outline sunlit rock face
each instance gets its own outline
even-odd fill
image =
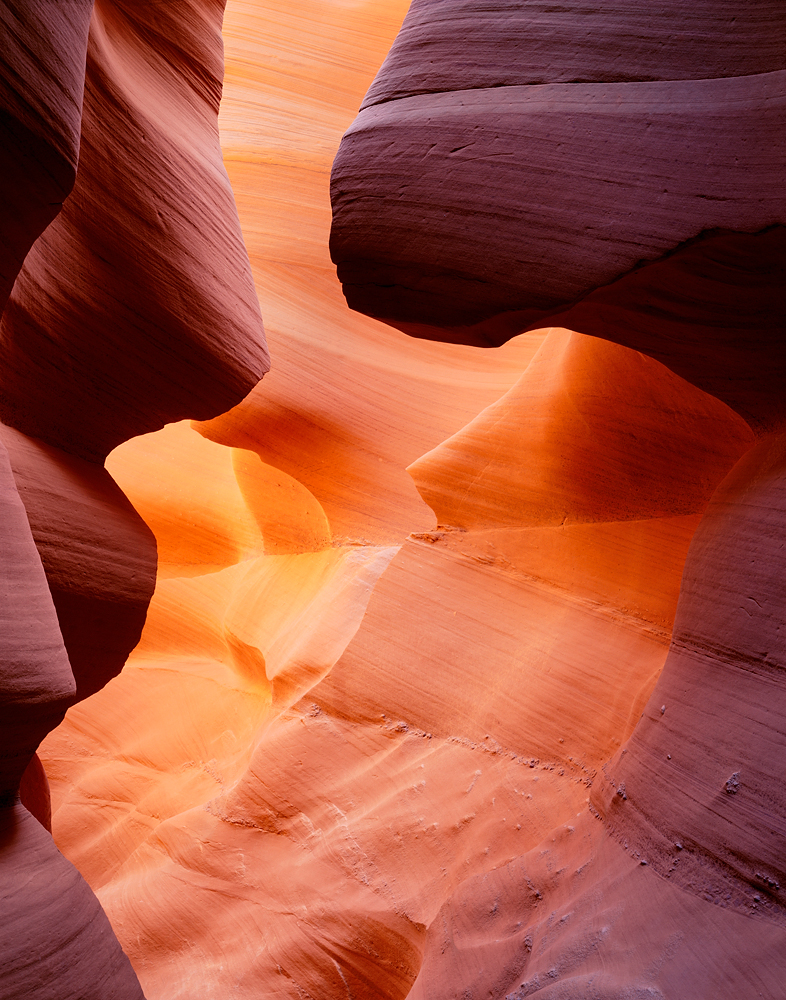
[[[784,54],[759,41],[782,17],[772,4],[733,5],[716,1],[692,6],[429,3],[416,0],[334,162],[331,250],[350,305],[419,337],[488,346],[548,320],[614,343],[552,331],[514,389],[410,469],[441,523],[432,545],[555,582],[564,581],[565,556],[575,575],[571,596],[598,587],[604,563],[590,540],[602,523],[620,545],[644,520],[649,530],[684,503],[700,515],[693,522],[668,655],[641,717],[594,779],[588,808],[528,853],[465,881],[428,927],[423,962],[410,996],[588,997],[780,996],[786,976],[786,803],[778,776],[786,766],[783,579],[784,267],[786,208],[770,135],[784,131]],[[582,687],[575,679],[551,704],[538,686],[537,703],[565,723],[580,717],[583,752],[592,745],[593,726],[573,707]],[[709,439],[738,449],[725,478],[711,476],[703,492],[701,461],[719,470]],[[498,633],[501,604],[475,598],[481,626]],[[556,526],[576,547],[537,546],[534,537]],[[636,554],[652,585],[666,548],[657,542],[658,556]],[[564,627],[543,660],[566,664]],[[640,600],[619,589],[612,602],[629,616]],[[578,672],[583,678],[599,642],[585,642]],[[708,409],[719,405],[728,427],[717,436]],[[395,579],[392,566],[374,596],[378,601]],[[666,485],[684,460],[685,484]],[[344,692],[337,669],[324,683]],[[481,712],[485,687],[467,701]],[[535,727],[521,710],[519,735]],[[383,629],[362,650],[369,660]],[[650,358],[673,373],[658,378]]]
[[[783,771],[782,447],[775,433],[784,397],[776,328],[779,186],[773,175],[778,58],[773,5],[568,5],[319,0],[230,2],[225,13],[221,167],[215,121],[221,78],[220,3],[101,3],[79,22],[83,63],[60,86],[78,110],[51,119],[73,182],[81,120],[81,151],[73,196],[28,256],[3,319],[0,373],[9,564],[2,672],[8,767],[0,860],[11,889],[36,874],[35,893],[17,894],[1,947],[14,958],[0,973],[0,998],[292,998],[588,998],[782,997],[786,943],[782,921]],[[348,311],[329,255],[331,166],[335,157],[333,249],[350,303],[371,315]],[[269,366],[255,296],[261,303],[274,366]],[[29,245],[44,225],[31,211]],[[28,942],[46,941],[31,964]]]

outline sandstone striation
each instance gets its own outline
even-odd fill
[[[687,7],[678,0],[669,0],[656,6],[613,0],[600,6],[590,0],[574,0],[569,4],[556,5],[538,0],[497,0],[493,3],[464,0],[413,0],[399,33],[363,101],[362,108],[420,94],[554,83],[595,83],[715,79],[752,75],[784,69],[784,53],[773,27],[780,9],[774,0],[756,0],[743,6],[724,0],[702,0]]]
[[[75,692],[75,683],[58,625],[55,611],[40,558],[35,546],[4,447],[0,453],[2,462],[3,546],[3,573],[2,740],[2,802],[6,806],[13,801],[20,782],[42,737],[60,722]]]
[[[120,670],[139,639],[154,586],[156,570],[156,549],[153,535],[105,469],[0,424],[0,436],[5,444],[17,486],[43,567],[76,684],[76,697],[81,700],[99,689]]]
[[[779,996],[786,971],[783,964],[785,805],[775,777],[785,762],[783,673],[781,435],[785,370],[782,338],[786,205],[776,180],[783,136],[783,53],[761,49],[756,40],[775,10],[751,4],[730,48],[711,46],[713,31],[728,33],[730,5],[712,2],[684,12],[687,41],[664,28],[673,11],[516,4],[451,6],[415,3],[334,163],[331,247],[349,304],[416,336],[488,346],[548,319],[644,353],[730,406],[761,439],[720,484],[716,475],[697,511],[711,498],[688,550],[668,657],[639,723],[594,781],[589,808],[521,860],[466,882],[430,926],[413,998],[465,995],[570,997]],[[565,360],[541,374],[537,356],[514,391],[411,469],[444,525],[495,533],[533,516],[543,525],[599,519],[592,500],[624,517],[633,497],[647,508],[650,473],[663,485],[689,448],[661,440],[666,466],[628,464],[616,473],[614,495],[599,492],[616,440],[611,425],[595,438],[601,455],[582,464],[582,440],[594,438],[586,387],[575,375],[577,359],[562,347]],[[591,395],[646,409],[647,393],[629,396],[612,347],[605,347],[586,376]],[[523,451],[516,503],[506,493],[518,445]],[[654,489],[654,504],[688,502],[692,492]],[[749,448],[751,433],[739,427],[738,457]],[[671,405],[653,404],[659,431]],[[562,482],[582,495],[571,510]],[[757,163],[734,178],[748,153]],[[692,442],[707,460],[711,454],[698,436]],[[571,18],[572,46],[559,18]],[[499,56],[517,52],[517,70]],[[691,393],[673,383],[683,405]],[[702,18],[702,32],[689,29],[693,17]]]
[[[90,24],[87,4],[27,15],[2,7],[9,48],[1,98],[10,138],[0,158],[21,211],[7,216],[8,303],[0,328],[0,502],[3,506],[1,882],[0,998],[255,998],[683,1000],[684,996],[781,1000],[786,973],[783,637],[783,190],[777,174],[785,70],[774,2],[606,3],[231,0],[226,11],[224,93],[219,0],[159,4],[96,0]],[[275,365],[270,373],[260,317],[258,292]]]
[[[0,228],[4,236],[0,261],[0,311],[4,307],[29,248],[57,214],[74,183],[79,152],[86,49],[92,4],[87,0],[79,0],[57,7],[45,3],[13,4],[4,1],[0,7],[0,26],[3,33],[3,57],[0,78],[0,174],[3,178],[5,196],[0,207]]]
[[[777,789],[785,752],[779,720],[784,712],[782,622],[783,545],[778,541],[784,512],[784,440],[782,434],[764,438],[735,467],[716,492],[692,542],[685,569],[669,659],[624,755],[611,759],[591,799],[617,841],[634,844],[658,874],[722,906],[786,925],[784,851],[786,808]],[[615,790],[623,783],[628,793],[624,802]]]
[[[0,400],[3,494],[3,644],[0,710],[3,720],[0,869],[4,916],[0,994],[5,998],[140,998],[143,991],[93,892],[51,841],[49,785],[35,750],[72,704],[102,689],[119,671],[140,637],[156,578],[156,538],[100,463],[116,443],[182,415],[210,417],[239,401],[269,367],[260,316],[228,180],[222,164],[216,122],[222,77],[221,5],[185,2],[163,12],[153,4],[2,4],[3,57],[0,75],[1,165],[6,194],[0,214],[4,248],[0,269]]]
[[[683,380],[645,356],[604,341],[559,329],[551,331],[516,385],[463,429],[413,464],[409,470],[422,496],[434,510],[440,524],[470,529],[622,522],[693,514],[704,509],[718,481],[718,471],[730,467],[754,439],[749,427],[724,405],[706,394],[690,390]]]
[[[574,4],[558,9],[539,3],[466,4],[415,3],[355,122],[347,132],[333,167],[331,250],[350,305],[418,336],[489,346],[546,320],[645,351],[753,420],[771,427],[769,404],[786,374],[778,317],[782,314],[785,205],[779,175],[784,125],[784,52],[758,41],[779,16],[772,4],[703,3],[680,15],[681,32],[673,34],[673,8]]]
[[[51,999],[60,998],[122,998],[126,1000],[143,1000],[143,995],[129,961],[121,949],[94,894],[77,871],[56,848],[50,835],[20,803],[0,810],[0,877],[4,918],[0,932],[0,948],[3,960],[0,994],[5,998],[31,997]]]
[[[235,404],[269,368],[258,305],[228,180],[222,165],[216,124],[222,77],[220,6],[193,1],[163,12],[154,4],[96,2],[92,17],[85,73],[85,93],[77,181],[62,211],[28,255],[2,319],[0,409],[5,423],[88,460],[102,460],[120,441],[183,417],[209,417]]]

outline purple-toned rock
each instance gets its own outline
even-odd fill
[[[786,376],[786,353],[782,339],[786,206],[781,170],[786,132],[786,76],[783,47],[774,42],[783,13],[768,2],[744,6],[712,1],[693,5],[500,3],[416,3],[335,158],[332,179],[333,223],[330,247],[349,305],[418,337],[494,347],[527,328],[559,324],[649,353],[695,384],[719,396],[757,425],[774,426],[772,387]],[[752,366],[768,385],[750,385]]]
[[[0,424],[0,439],[5,443],[17,485],[42,563],[77,687],[75,701],[91,695],[116,675],[139,640],[156,580],[156,539],[105,468],[69,454]]]
[[[57,850],[50,835],[20,803],[10,808],[0,809],[0,944],[0,1000],[144,1000],[144,996],[129,962],[118,943],[96,897],[74,867]]]
[[[60,722],[75,693],[75,685],[43,567],[31,533],[24,507],[19,497],[6,451],[0,441],[0,534],[2,538],[2,559],[0,563],[0,812],[15,800],[21,778],[43,737]]]
[[[774,28],[783,12],[779,0],[698,0],[691,5],[679,0],[650,4],[628,0],[579,0],[558,4],[544,0],[413,0],[398,36],[363,102],[363,107],[424,93],[556,83],[602,83],[636,81],[703,80],[765,73],[786,68],[786,54],[781,37]]]
[[[168,5],[110,0],[76,0],[65,4],[0,2],[0,175],[5,189],[0,214],[0,493],[2,548],[0,574],[0,1000],[141,1000],[142,990],[97,900],[75,869],[58,853],[48,832],[48,784],[34,751],[72,702],[94,693],[116,675],[139,638],[155,583],[156,551],[152,534],[99,462],[122,440],[182,417],[213,417],[242,399],[269,367],[261,318],[228,178],[222,164],[217,124],[222,75],[221,4],[190,0]],[[18,792],[39,821],[16,801]]]
[[[88,45],[78,174],[72,195],[25,260],[0,325],[0,420],[82,458],[102,461],[111,449],[128,438],[185,417],[212,418],[240,401],[270,367],[261,317],[229,181],[222,163],[217,124],[222,78],[221,5],[190,0],[174,5],[101,0],[95,4]]]
[[[784,610],[786,499],[786,340],[786,189],[781,180],[786,133],[785,9],[773,4],[520,3],[416,2],[334,161],[332,251],[349,305],[418,337],[493,347],[526,329],[557,324],[646,353],[739,412],[761,438],[718,488],[693,539],[685,566],[672,643],[661,678],[633,734],[593,784],[591,809],[520,860],[462,885],[431,925],[412,1000],[441,1000],[463,995],[560,1000],[658,1000],[700,995],[781,997],[786,974],[786,803],[782,778],[786,764],[786,617]]]
[[[0,176],[4,192],[0,204],[0,314],[31,245],[56,215],[73,186],[78,159],[86,50],[92,0],[74,0],[60,5],[34,0],[23,3],[0,0],[0,35],[3,41],[0,62]]]
[[[21,803],[39,822],[48,832],[52,833],[51,812],[51,798],[49,781],[37,752],[31,759],[22,776],[19,787],[19,798]]]
[[[786,795],[782,781],[786,759],[786,633],[783,596],[786,577],[786,435],[767,436],[738,463],[716,492],[693,539],[685,567],[669,657],[637,728],[623,749],[604,767],[601,779],[593,788],[592,802],[616,840],[639,852],[662,877],[719,905],[786,924]],[[625,799],[615,792],[624,784]]]

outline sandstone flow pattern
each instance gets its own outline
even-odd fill
[[[0,721],[0,1000],[186,1000],[342,998],[357,1000],[669,1000],[786,998],[786,618],[786,413],[783,9],[778,2],[358,0],[74,0],[67,4],[0,1],[0,164],[6,192],[0,204]]]

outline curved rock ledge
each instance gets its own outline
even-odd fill
[[[783,192],[778,173],[784,67],[775,3],[510,2],[371,0],[232,0],[225,14],[226,74],[219,149],[217,119],[222,77],[221,0],[96,0],[88,35],[88,7],[0,3],[6,38],[0,104],[8,141],[0,157],[16,206],[0,218],[7,240],[0,281],[15,282],[0,328],[0,625],[0,870],[1,1000],[223,1000],[227,997],[552,1000],[781,1000],[786,977],[783,542],[784,501]],[[355,313],[347,309],[329,257],[329,177],[333,156],[333,252]],[[268,370],[257,290],[276,364]]]

